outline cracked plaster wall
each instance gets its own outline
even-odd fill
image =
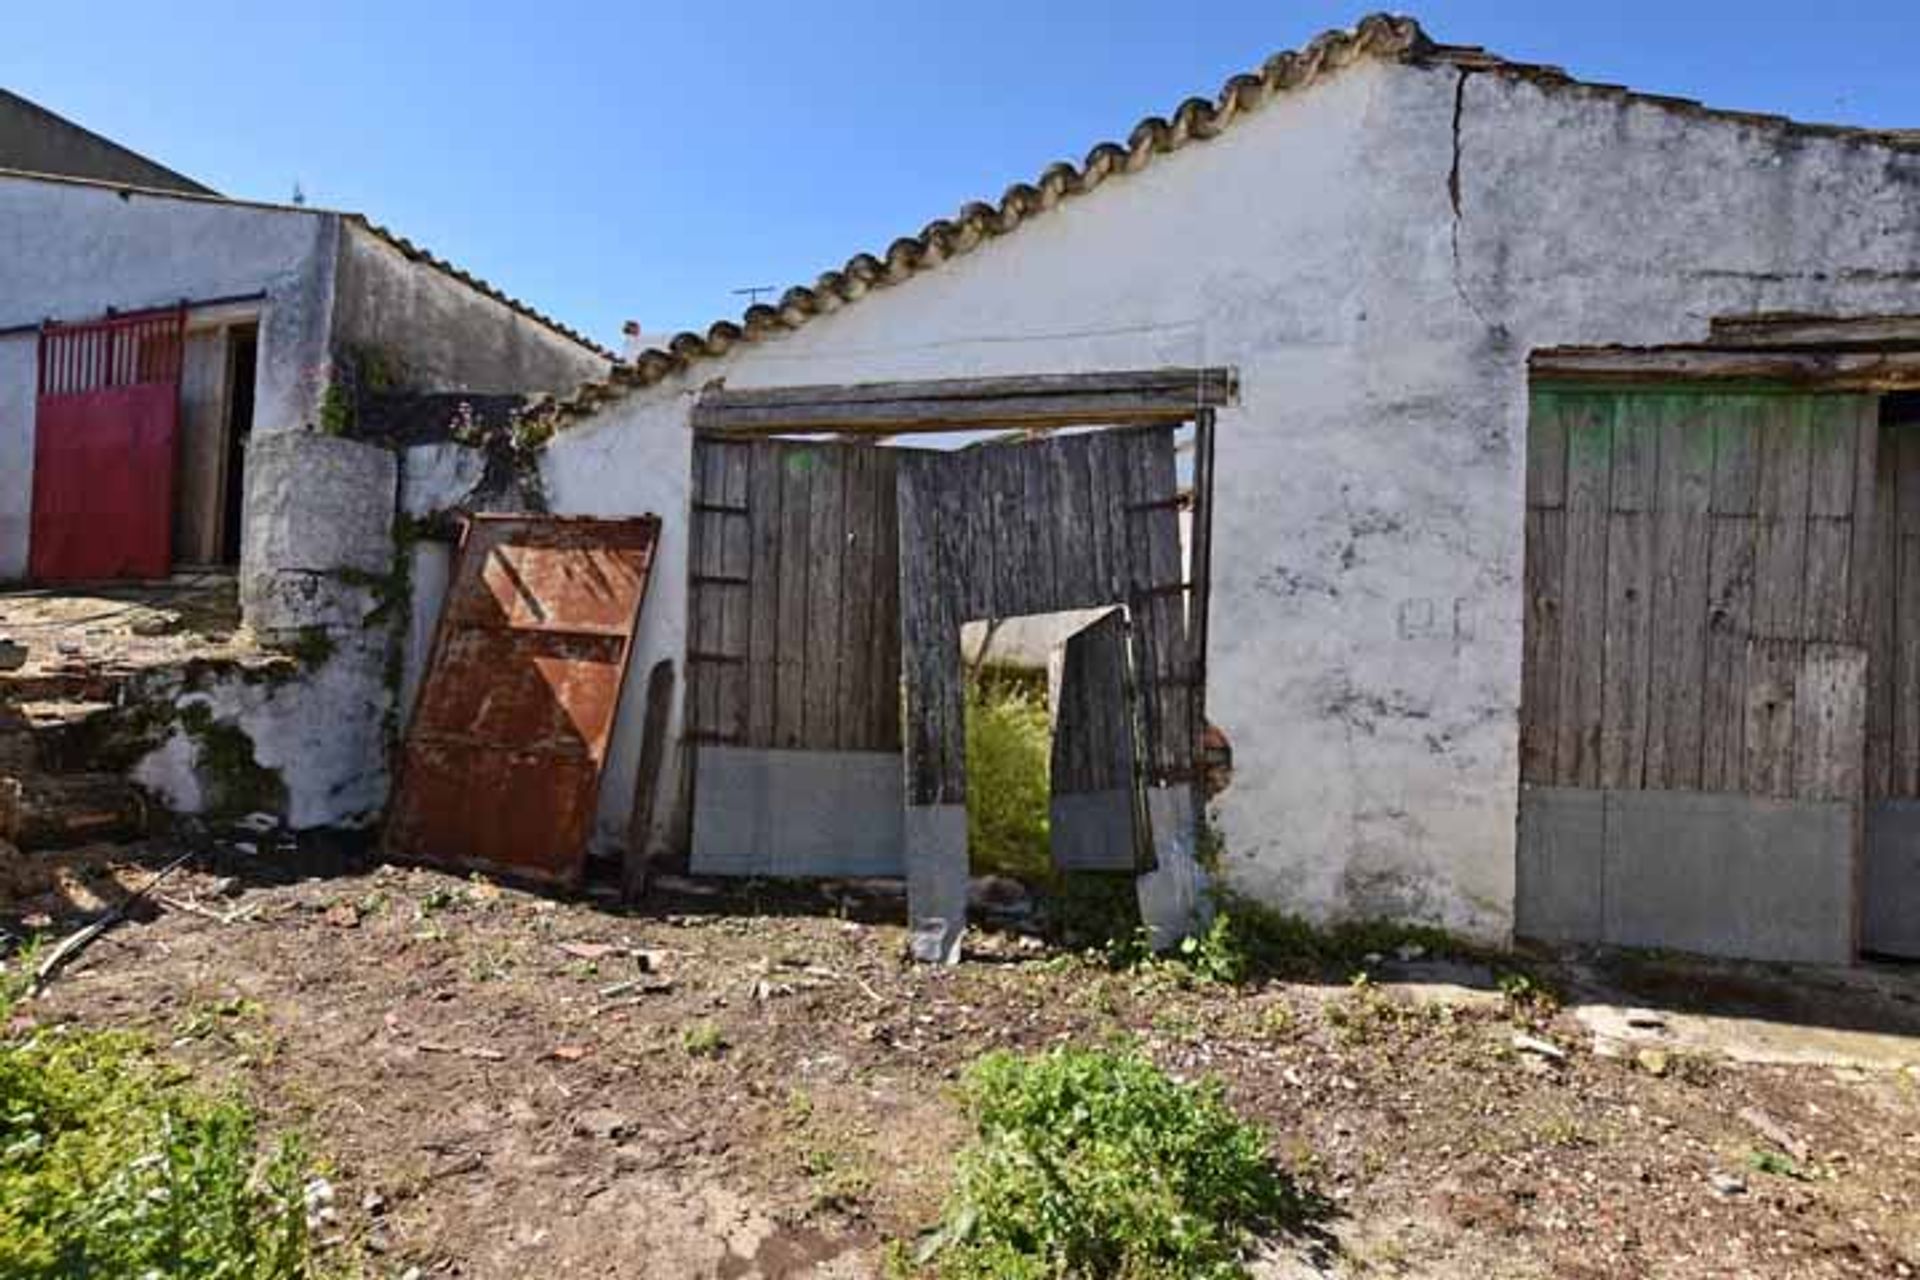
[[[1499,940],[1512,928],[1528,351],[1547,345],[1697,341],[1715,314],[1784,309],[1846,313],[1920,310],[1920,159],[1858,141],[1808,137],[1507,75],[1367,62],[1268,107],[1209,143],[1188,147],[973,252],[779,339],[753,344],[616,403],[556,439],[544,466],[555,511],[664,514],[668,522],[603,797],[602,838],[616,840],[627,809],[645,669],[660,656],[683,657],[688,404],[717,376],[736,387],[1206,364],[1238,367],[1243,397],[1220,415],[1209,709],[1235,746],[1234,784],[1215,803],[1230,884],[1313,918],[1390,914]]]

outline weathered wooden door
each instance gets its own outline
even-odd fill
[[[895,476],[900,450],[873,445],[782,440],[732,440],[702,435],[695,442],[685,737],[695,749],[692,867],[702,873],[768,875],[883,875],[901,872],[900,676]]]
[[[409,722],[397,790],[385,837],[389,851],[421,860],[477,868],[532,880],[574,885],[581,877],[595,815],[599,781],[660,530],[657,517],[616,520],[481,515],[467,523],[415,712]]]
[[[165,577],[172,562],[172,511],[185,313],[175,310],[118,316],[92,323],[46,327],[40,339],[29,573],[37,581]]]
[[[1874,523],[1878,404],[1871,394],[1813,394],[1789,389],[1603,388],[1537,385],[1529,434],[1525,638],[1521,723],[1522,819],[1516,927],[1525,935],[1803,960],[1848,961],[1854,954],[1858,831],[1866,747],[1867,644],[1875,596]]]

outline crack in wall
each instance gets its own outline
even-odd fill
[[[1450,231],[1453,282],[1455,290],[1468,310],[1495,335],[1505,337],[1505,327],[1492,321],[1470,295],[1464,280],[1461,241],[1464,218],[1462,189],[1463,153],[1463,124],[1467,83],[1474,71],[1462,67],[1457,74],[1451,123],[1451,158],[1447,181],[1448,200],[1452,216]]]

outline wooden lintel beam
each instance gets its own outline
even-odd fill
[[[1780,383],[1810,389],[1845,390],[1896,390],[1920,388],[1920,352],[1880,351],[1828,352],[1736,349],[1694,346],[1659,348],[1565,348],[1536,351],[1530,359],[1530,371],[1536,378],[1601,383],[1633,383],[1689,381]]]
[[[918,382],[807,386],[707,392],[693,409],[693,427],[705,431],[749,434],[828,432],[865,436],[999,427],[1026,430],[1079,425],[1154,424],[1185,421],[1204,409],[1232,402],[1238,383],[1232,370],[1215,368],[937,380]]]
[[[1715,318],[1711,326],[1711,344],[1717,347],[1802,350],[1920,349],[1920,316],[1905,315],[1842,317],[1781,314]]]

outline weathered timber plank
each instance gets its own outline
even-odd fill
[[[1645,786],[1651,789],[1697,789],[1700,780],[1709,604],[1710,506],[1714,465],[1714,435],[1698,396],[1661,397],[1659,471],[1655,501],[1648,710],[1649,720]]]
[[[1609,510],[1614,513],[1641,513],[1652,509],[1656,490],[1659,459],[1662,396],[1643,393],[1627,393],[1616,397],[1610,473]]]
[[[842,565],[840,602],[842,659],[838,671],[837,745],[843,750],[867,750],[872,699],[881,695],[874,682],[878,674],[876,638],[872,632],[878,588],[875,538],[878,524],[875,447],[846,446],[845,465],[844,555]]]
[[[876,546],[876,598],[872,624],[875,694],[869,704],[870,717],[867,740],[875,750],[900,751],[902,744],[901,706],[902,702],[898,509],[896,498],[897,450],[879,449],[871,460],[875,464]]]
[[[1567,439],[1559,395],[1548,390],[1533,396],[1527,430],[1526,501],[1530,509],[1559,509],[1565,505],[1567,472]]]
[[[1185,594],[1161,591],[1153,597],[1153,619],[1156,630],[1156,688],[1162,737],[1159,747],[1160,761],[1168,777],[1191,775],[1193,733],[1189,718],[1192,703],[1189,683],[1194,674],[1187,636]],[[1138,431],[1145,501],[1156,505],[1137,516],[1146,524],[1150,580],[1159,588],[1184,581],[1178,514],[1167,502],[1177,496],[1178,484],[1172,427]]]
[[[1535,351],[1528,364],[1535,377],[1547,381],[1559,379],[1583,383],[1633,383],[1716,379],[1731,382],[1770,382],[1816,390],[1898,390],[1920,387],[1920,352],[1869,351],[1836,353],[1736,351],[1707,348],[1661,348],[1653,349],[1564,349]]]
[[[1701,397],[1702,406],[1710,417],[1714,443],[1714,471],[1711,513],[1717,516],[1735,515],[1750,516],[1757,510],[1760,463],[1760,434],[1765,401],[1761,396]]]
[[[803,745],[815,749],[833,749],[838,745],[839,669],[844,657],[840,631],[843,595],[841,571],[844,554],[845,458],[841,446],[820,446],[810,452],[809,583],[806,622],[807,645]]]
[[[980,399],[917,399],[869,402],[825,402],[808,405],[732,406],[704,401],[691,412],[694,427],[703,431],[738,435],[820,433],[903,435],[923,432],[996,428],[1038,429],[1095,424],[1155,424],[1188,421],[1202,406],[1190,391],[1145,390]]]
[[[1867,652],[1857,646],[1810,644],[1804,648],[1795,684],[1793,794],[1805,800],[1857,800],[1862,795]]]
[[[1746,515],[1711,516],[1710,520],[1708,623],[1703,694],[1701,790],[1712,792],[1739,792],[1744,785],[1747,649],[1750,635],[1753,585],[1754,519]]]
[[[1523,671],[1521,737],[1521,773],[1523,782],[1541,785],[1555,784],[1554,757],[1558,723],[1557,714],[1561,652],[1561,630],[1566,513],[1563,508],[1530,509],[1526,516],[1525,538],[1526,611],[1523,624]]]
[[[1757,503],[1754,615],[1753,634],[1767,638],[1794,639],[1804,638],[1802,612],[1804,594],[1810,467],[1810,405],[1804,397],[1779,397],[1770,400],[1760,436],[1761,465]]]
[[[1872,403],[1875,397],[1851,395],[1813,397],[1808,404],[1808,514],[1814,517],[1850,517],[1854,511],[1859,439],[1857,408],[1862,402]]]
[[[778,598],[779,636],[776,657],[777,684],[774,746],[800,748],[806,741],[807,628],[811,561],[811,510],[812,446],[780,445],[781,492],[780,579]]]
[[[776,747],[777,689],[777,663],[781,640],[780,607],[781,507],[783,446],[775,442],[764,442],[751,447],[748,506],[751,543],[748,689],[748,722],[744,745],[762,748]]]
[[[752,547],[750,516],[715,511],[706,517],[717,524],[720,530],[722,574],[742,579],[743,585],[721,588],[721,652],[733,657],[750,658],[751,627]],[[718,721],[720,733],[739,742],[748,730],[749,669],[745,662],[720,667]],[[739,443],[723,446],[724,503],[737,510],[749,503],[750,447]]]
[[[692,583],[689,604],[689,653],[714,653],[722,651],[722,592],[727,589],[706,580]],[[690,726],[696,737],[722,734],[720,719],[720,670],[715,664],[689,663],[687,686]],[[723,536],[719,514],[695,509],[690,518],[690,562],[695,573],[704,579],[722,574]],[[724,502],[724,474],[720,442],[707,438],[696,438],[694,450],[694,503],[717,504]]]
[[[1807,521],[1801,631],[1804,639],[1840,644],[1855,643],[1850,631],[1852,584],[1853,519],[1814,516]]]
[[[1797,681],[1804,646],[1799,640],[1757,637],[1749,642],[1747,657],[1743,781],[1740,790],[1755,796],[1791,798],[1794,784],[1794,719]]]
[[[983,400],[1150,391],[1184,394],[1195,407],[1226,404],[1237,392],[1237,374],[1226,367],[1167,367],[1158,369],[1105,371],[1092,373],[1019,375],[846,384],[808,384],[761,388],[723,389],[704,394],[702,404],[724,408],[891,402],[923,400]]]
[[[1920,347],[1920,316],[1882,316],[1854,318],[1787,314],[1713,318],[1710,329],[1713,344],[1741,348],[1805,348],[1811,350],[1831,350],[1854,346],[1871,348],[1897,346]]]
[[[1886,595],[1879,565],[1881,543],[1878,532],[1884,518],[1877,505],[1880,439],[1880,410],[1877,398],[1862,397],[1854,404],[1853,415],[1856,444],[1848,616],[1846,635],[1847,643],[1869,645],[1879,605]],[[1869,687],[1873,683],[1870,658]]]
[[[1608,518],[1614,406],[1609,398],[1598,396],[1569,397],[1563,406],[1568,444],[1568,458],[1562,624],[1557,707],[1556,775],[1561,786],[1599,787],[1601,775],[1601,738],[1607,619]]]
[[[1032,601],[1047,601],[1047,608],[1030,610],[1040,612],[1057,608],[1062,598],[1057,590],[1056,552],[1053,528],[1060,507],[1051,462],[1051,449],[1046,442],[1006,447],[1017,458],[1021,477],[1022,500],[1020,510],[1029,576],[1027,586]]]
[[[1648,697],[1649,693],[1653,519],[1647,511],[1614,512],[1608,518],[1600,764],[1600,786],[1612,789],[1640,789],[1645,783]]]

